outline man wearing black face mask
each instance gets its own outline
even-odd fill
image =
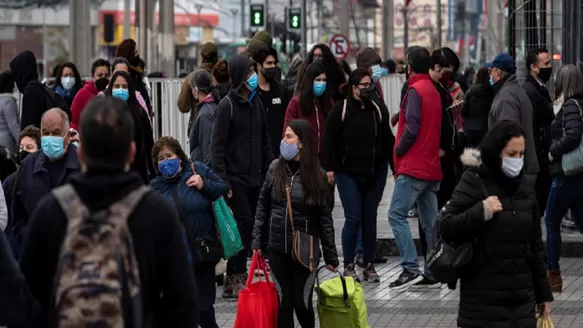
[[[277,81],[277,75],[280,74],[277,68],[277,53],[273,48],[261,47],[252,47],[250,43],[249,51],[255,48],[258,50],[250,52],[253,59],[257,64],[258,82],[258,94],[267,113],[267,117],[268,129],[272,146],[273,154],[275,158],[279,158],[279,148],[286,111],[291,95],[288,90],[282,83]]]
[[[540,168],[535,185],[535,189],[541,217],[544,213],[551,182],[551,178],[549,170],[548,155],[551,140],[550,135],[550,126],[554,118],[552,101],[548,90],[545,84],[550,80],[552,73],[552,61],[550,56],[548,50],[540,48],[529,51],[526,57],[526,64],[529,72],[523,85],[523,88],[531,102],[533,110],[533,134],[539,167]]]

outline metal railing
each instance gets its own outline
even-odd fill
[[[182,79],[150,79],[151,87],[151,102],[155,112],[155,116],[153,120],[154,138],[155,140],[162,136],[171,136],[177,139],[187,152],[189,148],[188,141],[187,129],[190,113],[182,113],[178,110],[177,105],[178,96],[182,85]],[[392,74],[381,79],[381,84],[386,104],[391,115],[398,113],[400,107],[401,91],[402,86],[405,81],[405,75]]]

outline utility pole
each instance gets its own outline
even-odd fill
[[[138,32],[138,50],[140,55],[145,62],[147,58],[148,48],[148,35],[147,31],[149,23],[147,23],[148,19],[147,0],[136,0],[138,3],[138,11],[139,21],[137,22],[139,27]]]
[[[302,18],[301,31],[302,49],[303,47],[302,52],[303,54],[307,54],[308,49],[307,44],[307,21],[306,19],[307,15],[306,11],[307,7],[306,2],[308,0],[301,0],[301,12]]]
[[[131,37],[131,21],[130,23],[131,17],[131,0],[124,0],[124,39],[130,39]]]
[[[249,30],[245,28],[245,0],[241,0],[241,9],[240,13],[241,17],[241,34],[244,36],[246,36],[246,31]]]
[[[238,11],[237,9],[231,9],[231,13],[233,18],[233,28],[232,33],[233,43],[237,42],[236,41],[236,18]]]
[[[91,38],[90,17],[90,5],[89,1],[70,1],[69,9],[70,29],[69,40],[71,55],[71,59],[78,67],[82,76],[88,76],[89,71],[88,70],[91,65],[90,61],[94,55],[89,50],[93,48],[90,42]]]
[[[402,9],[403,13],[404,28],[403,45],[404,45],[403,49],[403,53],[406,54],[408,47],[409,31],[408,12],[408,8],[409,0],[405,0],[405,4]]]
[[[394,0],[383,0],[383,14],[382,27],[383,43],[382,47],[383,51],[383,58],[393,58],[394,38]]]
[[[339,17],[339,25],[340,33],[350,40],[350,7],[349,0],[339,0],[340,5],[338,19]]]
[[[175,73],[176,66],[175,55],[174,48],[175,50],[174,33],[174,0],[165,0],[160,2],[159,6],[160,12],[160,34],[161,38],[159,39],[161,43],[160,51],[161,59],[161,65],[162,71],[170,77],[174,77],[176,72]]]
[[[437,0],[437,20],[436,24],[437,28],[437,48],[441,48],[442,46],[442,23],[441,25],[442,17],[442,9],[441,0]]]

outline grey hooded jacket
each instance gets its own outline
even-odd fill
[[[0,146],[3,146],[13,153],[17,153],[18,149],[17,143],[18,141],[20,130],[20,121],[18,108],[16,100],[12,94],[0,94]]]

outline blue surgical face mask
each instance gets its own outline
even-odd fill
[[[510,178],[514,178],[518,176],[519,175],[523,168],[524,162],[524,158],[503,157],[502,160],[502,166],[501,168],[504,174]]]
[[[371,76],[373,80],[373,82],[377,83],[380,79],[382,75],[382,71],[380,65],[373,65],[371,68]]]
[[[299,152],[300,151],[296,143],[289,144],[284,141],[286,140],[282,140],[280,144],[280,153],[283,158],[288,161],[292,160]]]
[[[388,69],[384,67],[381,67],[381,76],[387,76],[388,74]]]
[[[258,77],[256,73],[255,73],[247,80],[246,84],[249,90],[254,92],[258,85]]]
[[[495,83],[494,80],[492,76],[489,77],[489,82],[492,87]]]
[[[169,179],[174,177],[178,174],[180,167],[180,163],[181,165],[180,159],[176,157],[176,158],[165,159],[158,164],[158,169],[161,175],[165,178]]]
[[[326,82],[324,81],[314,81],[313,86],[313,92],[316,97],[319,97],[323,95],[326,89]]]
[[[126,89],[119,88],[117,89],[113,89],[112,92],[112,96],[117,98],[123,101],[127,101],[129,97],[129,91]]]
[[[41,136],[41,148],[44,154],[51,159],[55,159],[61,157],[65,152],[64,141],[64,137],[58,136]]]
[[[75,84],[76,81],[74,77],[62,77],[61,80],[61,84],[65,90],[69,90],[73,88]]]

